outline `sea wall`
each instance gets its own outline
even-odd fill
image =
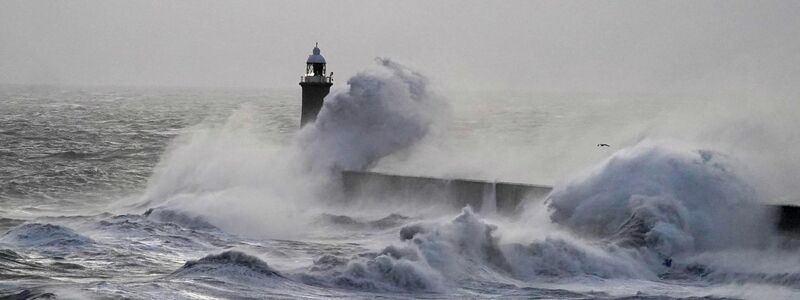
[[[471,206],[478,211],[496,211],[503,214],[510,214],[514,213],[524,198],[539,199],[547,195],[552,188],[548,186],[515,183],[474,180],[395,175],[375,172],[357,171],[342,171],[343,190],[347,198],[357,198],[364,197],[394,199],[414,199],[418,201],[436,201],[440,203],[449,203],[456,207]]]
[[[477,211],[496,211],[497,213],[510,215],[515,213],[524,199],[544,199],[553,188],[549,186],[516,183],[417,176],[397,175],[365,171],[342,171],[342,177],[343,190],[346,198],[351,199],[366,197],[377,199],[387,199],[424,201],[450,204],[457,208],[468,205]],[[791,205],[766,204],[772,207],[776,215],[776,228],[785,233],[800,234],[800,207]]]

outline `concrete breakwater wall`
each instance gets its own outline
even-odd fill
[[[477,211],[487,211],[510,215],[516,212],[523,200],[528,199],[544,199],[553,188],[549,186],[515,183],[486,181],[397,175],[364,171],[342,171],[342,178],[343,190],[346,197],[350,199],[366,197],[380,200],[387,199],[425,201],[449,204],[457,208],[469,205]],[[800,234],[800,207],[791,205],[764,204],[772,208],[776,216],[776,228],[785,233]]]
[[[396,199],[413,199],[425,201],[436,201],[440,203],[448,203],[459,208],[469,204],[477,211],[495,211],[502,214],[511,214],[516,210],[523,199],[529,198],[533,199],[542,198],[548,194],[553,188],[546,186],[515,183],[457,179],[394,175],[375,172],[357,171],[342,171],[343,190],[346,196],[350,198],[366,197]]]

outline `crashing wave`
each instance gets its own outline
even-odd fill
[[[27,223],[15,227],[8,231],[0,240],[2,242],[24,247],[53,247],[76,246],[81,246],[93,244],[93,240],[77,233],[71,229],[59,225],[36,223]]]
[[[754,247],[762,243],[765,237],[764,232],[770,232],[768,210],[758,204],[755,191],[733,171],[726,157],[711,151],[697,151],[681,150],[655,145],[642,145],[620,151],[592,171],[556,187],[547,200],[552,213],[551,220],[581,235],[614,241],[622,246],[647,248],[667,257],[683,253],[737,247]]]
[[[331,190],[338,187],[336,180],[337,170],[368,168],[382,158],[411,147],[427,135],[445,107],[445,103],[433,95],[424,76],[389,60],[380,59],[376,66],[358,74],[348,80],[349,87],[340,89],[328,96],[316,122],[304,127],[286,143],[264,140],[253,122],[253,111],[244,106],[229,117],[224,124],[200,124],[174,140],[163,157],[139,202],[133,206],[137,209],[160,206],[178,209],[202,216],[224,231],[250,236],[265,236],[285,238],[295,233],[290,230],[312,223],[306,216],[314,216],[305,207],[319,207],[319,202],[341,196]],[[387,224],[369,224],[386,228],[394,226],[394,220],[387,220]]]
[[[316,260],[309,273],[300,275],[300,280],[308,284],[326,286],[330,286],[367,291],[438,291],[442,289],[443,278],[440,274],[413,256],[409,257],[397,257],[387,252],[380,253],[368,253],[362,254],[348,260],[334,256],[326,255]]]
[[[368,168],[384,157],[413,145],[421,139],[429,132],[434,121],[443,114],[444,102],[432,94],[428,86],[428,80],[422,75],[406,67],[387,59],[378,59],[378,66],[357,74],[348,80],[349,88],[328,96],[316,122],[300,132],[299,140],[311,169],[326,170],[355,170]]]
[[[507,272],[511,268],[497,245],[497,239],[493,236],[496,226],[487,224],[472,212],[471,208],[465,208],[460,215],[449,222],[441,223],[417,223],[404,226],[400,231],[401,244],[390,246],[377,253],[364,253],[348,259],[327,255],[316,260],[310,273],[303,276],[303,280],[309,284],[326,285],[370,291],[423,291],[436,292],[446,289],[448,280],[465,280],[471,278],[476,274]]]
[[[457,265],[467,265],[474,263],[487,264],[498,270],[509,271],[510,267],[505,257],[498,247],[498,238],[493,235],[498,226],[488,224],[475,214],[470,207],[465,207],[461,213],[449,223],[439,224],[419,223],[404,227],[400,232],[401,238],[406,239],[417,247],[432,265],[438,269],[452,271]]]

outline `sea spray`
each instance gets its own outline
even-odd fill
[[[348,80],[348,88],[336,92],[327,98],[316,123],[306,127],[299,133],[299,143],[309,168],[326,172],[332,170],[362,170],[375,164],[379,159],[412,146],[426,135],[431,129],[432,124],[446,112],[444,102],[430,91],[428,79],[419,73],[388,59],[377,59],[377,65],[356,75]]]
[[[177,138],[159,163],[137,210],[163,206],[176,211],[205,216],[208,221],[224,230],[239,233],[285,237],[299,234],[297,229],[311,223],[314,215],[337,198],[336,171],[344,169],[364,169],[374,164],[381,158],[412,146],[427,134],[446,106],[442,100],[430,92],[427,79],[419,73],[387,59],[378,59],[376,65],[356,75],[348,81],[348,86],[329,96],[316,122],[304,127],[286,143],[277,143],[262,139],[253,123],[252,111],[245,107],[239,109],[222,125],[199,124]]]
[[[501,237],[501,249],[513,268],[515,278],[538,281],[543,277],[572,277],[589,275],[604,278],[640,278],[649,279],[713,275],[735,281],[740,275],[721,270],[736,269],[758,269],[749,264],[745,268],[733,266],[722,257],[783,251],[771,248],[776,237],[773,226],[775,221],[771,211],[760,203],[762,199],[757,187],[739,172],[741,163],[719,152],[698,149],[675,142],[645,140],[636,146],[620,150],[598,165],[573,175],[557,185],[544,203],[528,202],[518,221],[503,221],[497,235]],[[664,264],[668,258],[673,264]]]
[[[200,124],[185,132],[175,139],[159,163],[143,197],[143,211],[152,208],[165,208],[157,211],[173,211],[190,216],[195,215],[228,232],[257,236],[287,237],[298,234],[294,230],[304,224],[303,207],[308,207],[314,201],[312,191],[304,187],[311,184],[312,178],[297,180],[302,177],[292,159],[295,154],[291,147],[269,139],[259,133],[252,110],[244,106],[230,115],[224,124]]]
[[[737,247],[753,247],[762,244],[769,235],[771,222],[769,213],[758,201],[757,193],[747,182],[738,176],[730,159],[715,151],[686,149],[661,143],[645,142],[637,146],[619,151],[597,167],[557,185],[547,200],[552,213],[551,220],[582,236],[627,240],[628,245],[646,247],[666,256],[689,252]]]

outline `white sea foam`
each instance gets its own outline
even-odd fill
[[[758,195],[748,182],[737,175],[735,167],[724,155],[709,150],[696,150],[672,147],[663,144],[647,142],[637,146],[619,151],[600,165],[558,185],[548,197],[552,220],[581,235],[598,238],[610,238],[621,233],[617,238],[636,238],[641,245],[667,256],[700,251],[744,247],[755,247],[764,243],[770,234],[774,220],[769,210],[759,204]]]
[[[484,222],[469,209],[465,208],[458,216],[447,222],[437,222],[417,223],[405,226],[400,231],[400,244],[388,246],[378,253],[367,253],[348,259],[325,257],[318,259],[310,273],[305,276],[307,282],[317,282],[350,288],[373,290],[444,291],[453,282],[496,272],[503,272],[510,267],[499,250],[492,232],[497,228]]]

